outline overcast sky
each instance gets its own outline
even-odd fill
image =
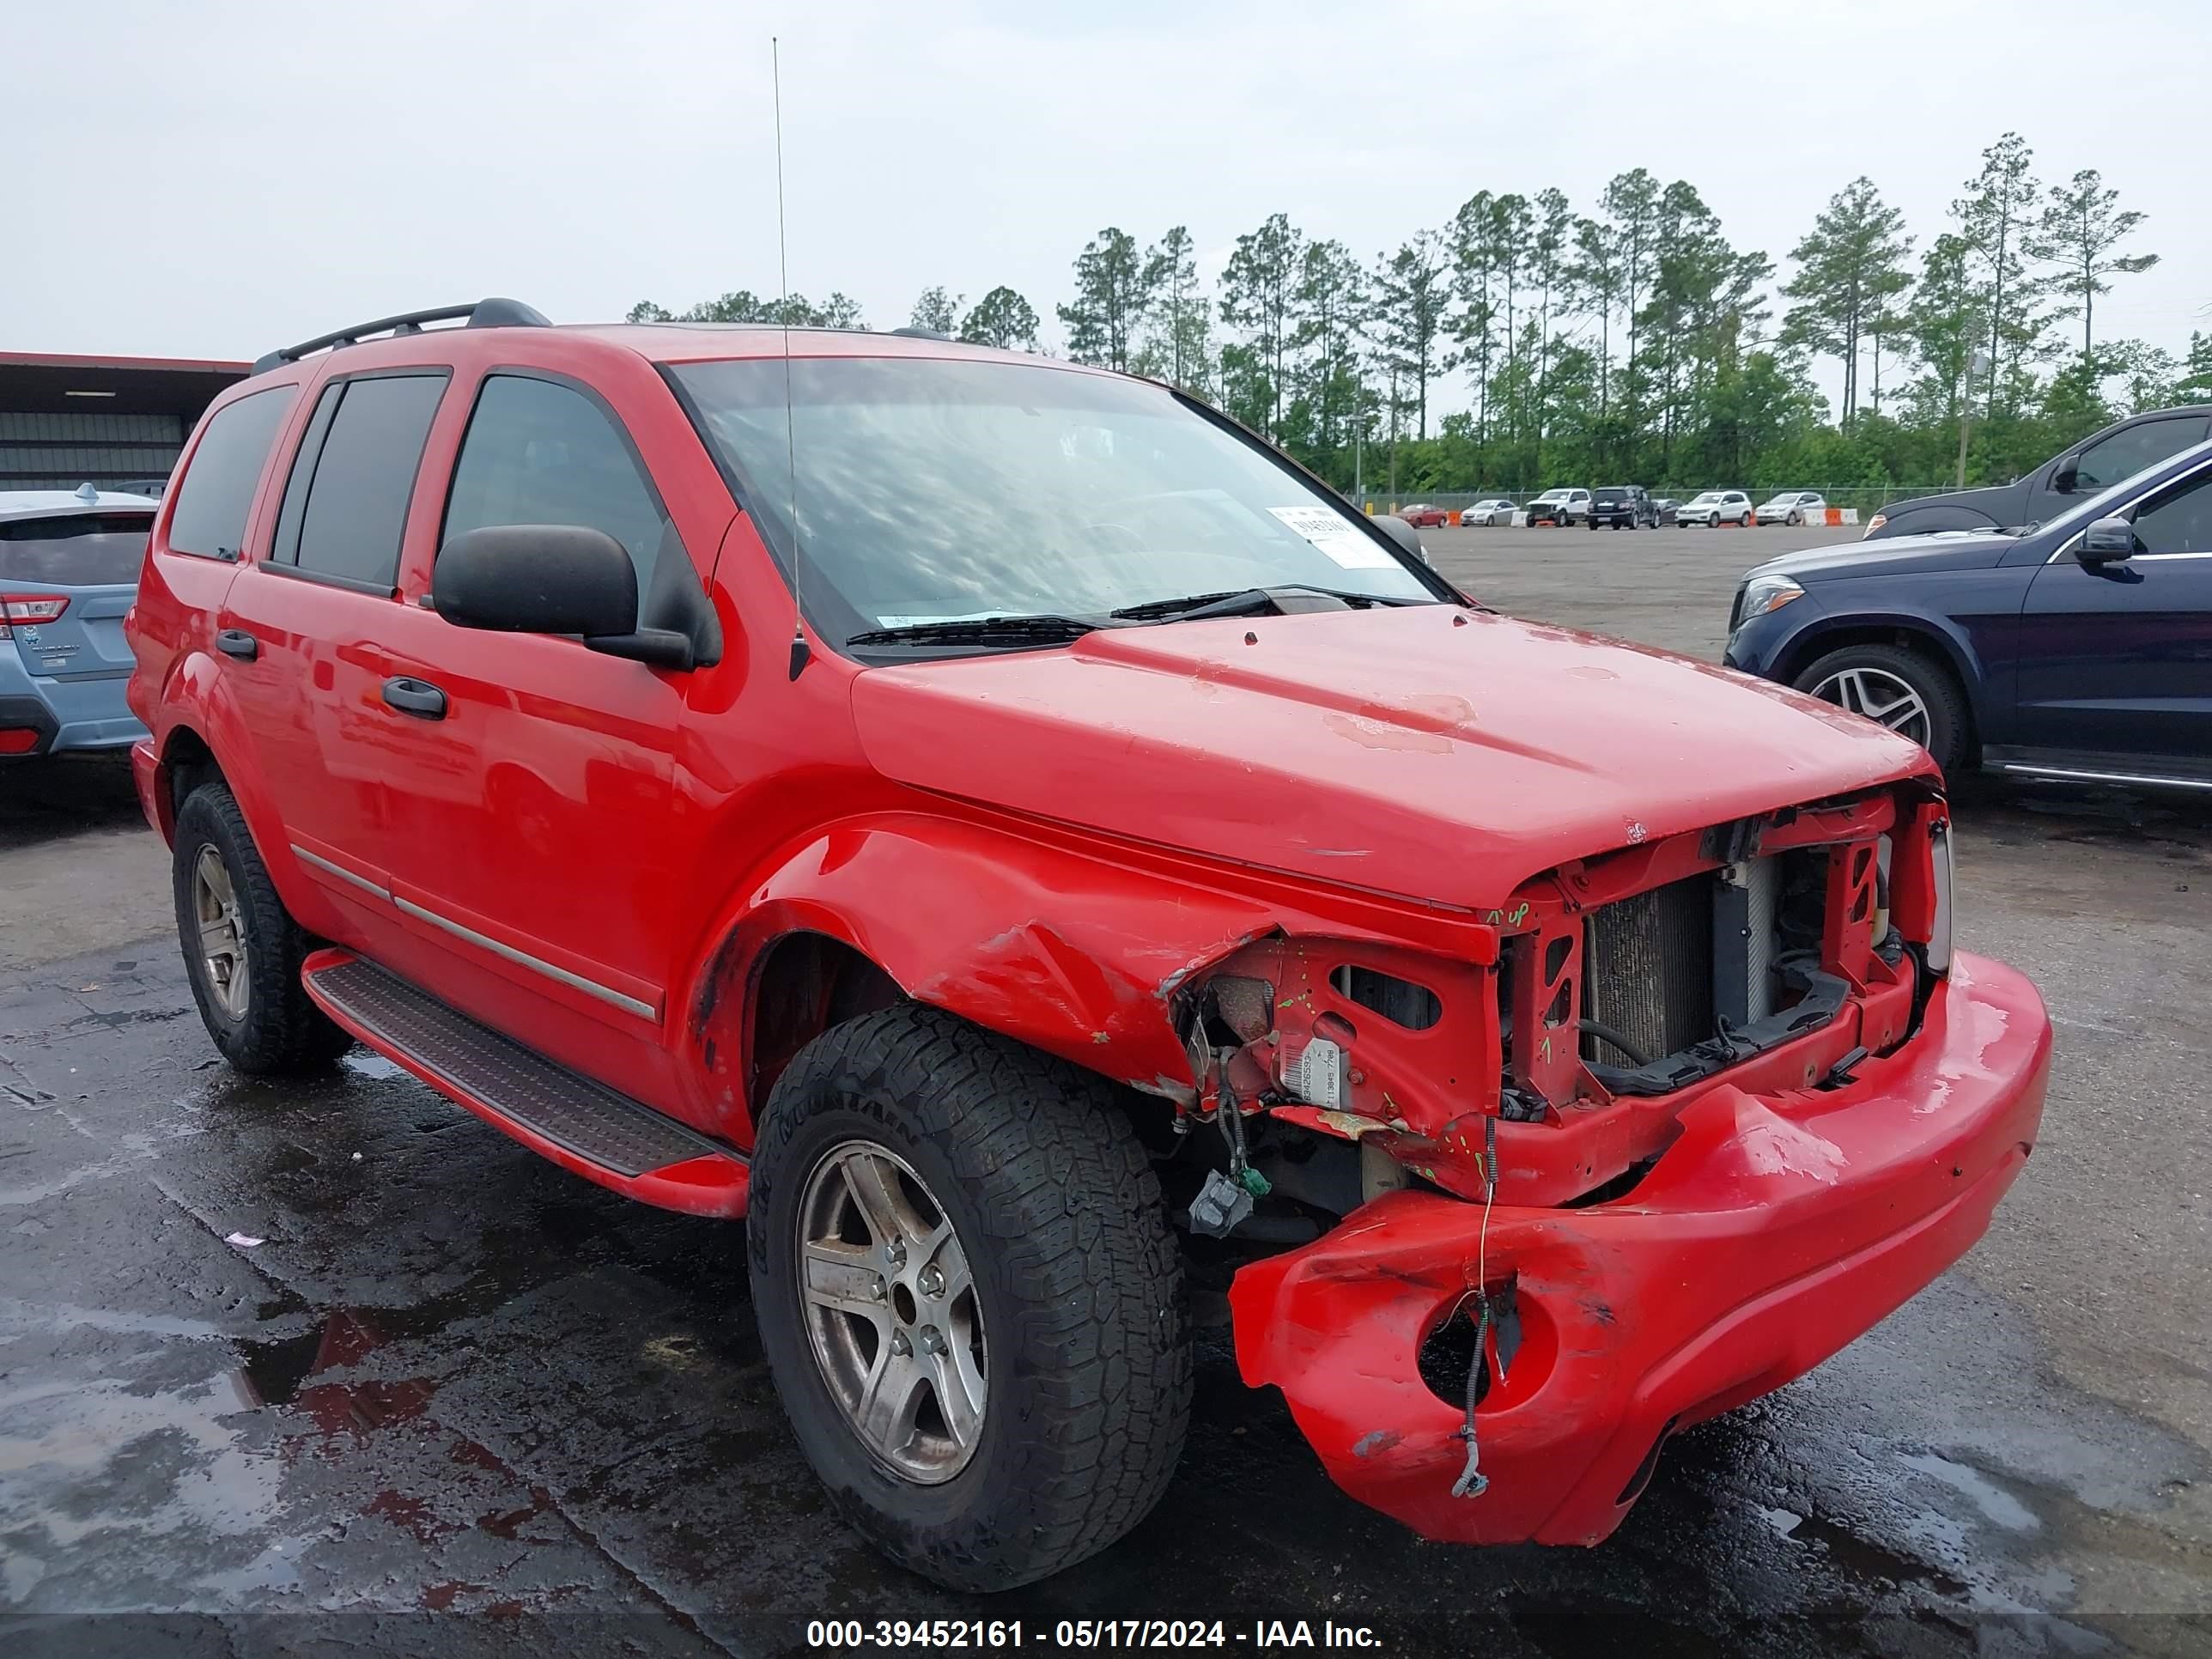
[[[384,313],[504,293],[564,320],[613,319],[645,296],[674,307],[734,288],[778,288],[769,35],[781,36],[792,286],[811,296],[842,288],[879,328],[903,323],[920,289],[939,283],[973,299],[1002,282],[1024,293],[1048,323],[1083,241],[1109,223],[1149,241],[1168,225],[1188,224],[1211,275],[1236,237],[1275,210],[1369,257],[1449,216],[1473,191],[1560,188],[1584,211],[1607,176],[1635,165],[1696,185],[1734,240],[1783,258],[1829,195],[1858,173],[1871,176],[1925,246],[1984,145],[2018,128],[2046,183],[2094,166],[2150,220],[2135,246],[2164,258],[2099,304],[2099,333],[2184,349],[2191,326],[2212,328],[2212,216],[2205,214],[2203,129],[2212,12],[2203,0],[1729,3],[1520,5],[1121,0],[1104,5],[520,0],[504,5],[77,3],[16,9],[7,46],[9,250],[0,260],[0,349],[237,357]]]

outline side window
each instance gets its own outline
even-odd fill
[[[2135,515],[2134,525],[2137,539],[2147,554],[2212,553],[2212,470],[2206,470],[2175,482],[2144,503]]]
[[[171,551],[214,558],[236,558],[243,541],[247,514],[275,434],[296,395],[297,387],[287,385],[251,394],[223,407],[211,418],[177,490],[168,529],[167,547]]]
[[[2075,494],[2088,494],[2116,483],[2203,439],[2206,426],[2203,418],[2179,418],[2148,422],[2119,432],[2082,452],[2078,461]]]
[[[345,388],[345,382],[336,382],[325,386],[294,459],[283,499],[270,556],[276,562],[296,565],[301,526],[317,463],[330,426]]]
[[[538,524],[584,526],[601,530],[622,544],[636,568],[641,594],[646,592],[669,516],[623,434],[596,402],[569,386],[521,375],[495,374],[483,383],[456,463],[441,543],[470,530],[501,525]]]
[[[333,413],[319,405],[313,425],[324,428],[321,444],[313,455],[303,442],[280,518],[280,532],[286,529],[295,489],[305,495],[293,532],[292,559],[300,570],[368,589],[389,592],[395,583],[401,540],[424,443],[448,376],[439,374],[369,376],[341,382]]]

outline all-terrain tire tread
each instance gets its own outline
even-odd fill
[[[295,1074],[325,1069],[350,1046],[353,1038],[313,1004],[301,980],[301,963],[317,943],[295,923],[277,892],[234,798],[226,784],[212,780],[194,789],[177,811],[173,884],[191,989],[208,1029],[232,1066],[256,1077]],[[212,842],[231,866],[234,888],[246,924],[250,982],[246,1017],[234,1024],[214,1005],[188,933],[191,872],[202,842]]]
[[[1019,1527],[957,1559],[940,1553],[904,1563],[943,1583],[995,1589],[1045,1577],[1090,1555],[1125,1534],[1158,1504],[1173,1474],[1188,1426],[1193,1389],[1191,1341],[1182,1296],[1180,1250],[1167,1222],[1157,1176],[1110,1086],[1102,1079],[921,1004],[901,1004],[830,1030],[799,1052],[773,1091],[756,1148],[751,1212],[769,1212],[776,1181],[804,1177],[778,1157],[820,1095],[895,1099],[912,1127],[939,1143],[984,1212],[988,1245],[1018,1308],[1017,1333],[989,1330],[994,1380],[1018,1365],[1033,1378],[1040,1407],[1020,1425],[1014,1486],[1029,1498]],[[901,1550],[843,1493],[836,1494],[848,1516],[898,1557]],[[756,1227],[750,1243],[757,1278],[768,1268],[766,1230]]]

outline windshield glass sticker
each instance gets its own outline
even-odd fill
[[[1398,562],[1386,549],[1344,520],[1341,516],[1325,508],[1276,507],[1267,509],[1274,517],[1340,567],[1348,569],[1396,568]]]

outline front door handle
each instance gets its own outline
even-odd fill
[[[382,686],[382,696],[386,704],[402,712],[427,720],[440,720],[445,717],[447,708],[447,698],[442,690],[426,681],[413,677],[401,676],[387,679]]]
[[[235,629],[228,629],[220,631],[216,637],[216,648],[224,654],[244,660],[255,660],[258,653],[258,643],[255,636],[247,631]]]

